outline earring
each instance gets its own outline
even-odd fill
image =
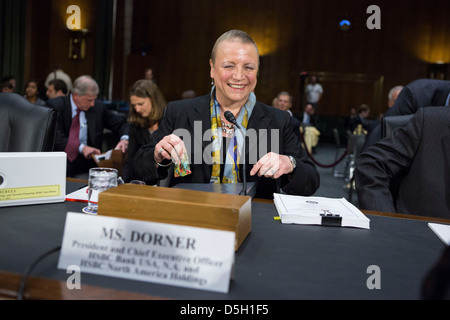
[[[212,78],[211,81],[211,86],[214,86],[215,85],[214,80],[214,78]]]

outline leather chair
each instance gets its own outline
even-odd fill
[[[390,135],[394,129],[400,127],[404,127],[415,114],[406,114],[408,115],[386,116],[382,118],[382,139]],[[397,198],[399,188],[402,182],[402,181],[406,174],[405,175],[394,177],[390,182],[389,188],[392,195],[393,199]]]
[[[0,93],[0,152],[52,152],[55,140],[56,131],[57,111],[49,107],[34,105],[18,94],[12,93]]]
[[[408,115],[389,116],[383,117],[382,120],[382,136],[383,138],[389,136],[392,132],[392,130],[398,127],[402,127],[406,125],[410,119],[415,115],[411,114],[406,114]]]

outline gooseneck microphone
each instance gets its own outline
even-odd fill
[[[247,195],[247,191],[246,172],[246,158],[245,160],[246,143],[245,134],[241,128],[237,123],[236,119],[232,112],[228,111],[225,111],[224,114],[226,120],[235,125],[240,131],[243,137],[243,175],[242,173],[243,179],[243,187],[240,193],[238,194],[240,195],[242,194]]]

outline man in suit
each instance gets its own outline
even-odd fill
[[[301,140],[301,136],[300,131],[301,121],[295,117],[290,109],[292,108],[292,97],[288,92],[284,91],[281,91],[277,96],[277,101],[275,105],[278,109],[285,111],[289,113],[294,134],[296,135],[299,140],[300,142]]]
[[[419,108],[431,106],[449,106],[450,90],[450,81],[429,79],[420,79],[412,82],[403,88],[399,94],[393,106],[387,110],[384,116],[391,116],[411,114],[415,114]],[[382,138],[381,127],[381,123],[378,123],[369,133],[366,138],[364,150],[368,147]]]
[[[373,122],[369,119],[368,119],[370,112],[370,108],[367,104],[363,104],[358,107],[357,112],[357,116],[350,119],[349,124],[349,130],[353,133],[356,128],[360,125],[361,125],[362,129],[368,132],[370,132],[371,131]]]
[[[68,153],[67,172],[67,177],[73,177],[81,173],[87,173],[89,168],[97,166],[91,156],[101,154],[103,138],[103,132],[105,128],[110,129],[115,135],[119,141],[115,148],[126,152],[128,144],[128,133],[129,127],[125,116],[123,116],[109,109],[97,98],[99,90],[96,81],[89,76],[81,76],[74,81],[71,95],[50,99],[47,104],[58,111],[58,115],[57,128],[54,151],[65,151]],[[79,134],[71,134],[71,128],[73,124],[77,126],[75,131]],[[74,146],[74,150],[68,150]],[[75,119],[80,121],[73,121]]]
[[[450,218],[450,107],[420,108],[414,116],[405,127],[394,129],[392,135],[374,144],[361,154],[356,162],[355,176],[356,188],[361,209],[445,218]],[[390,189],[394,180],[402,178],[398,190],[394,193]]]
[[[315,126],[316,124],[315,110],[313,106],[313,105],[308,103],[305,107],[302,116],[302,124],[304,127],[309,126]]]
[[[46,93],[48,99],[52,99],[61,96],[66,96],[68,92],[66,83],[62,80],[58,79],[54,79],[49,82]]]

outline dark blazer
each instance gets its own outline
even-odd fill
[[[394,129],[391,136],[383,139],[370,147],[360,155],[356,162],[355,177],[356,188],[361,209],[439,217],[450,218],[450,107],[437,107],[433,108],[420,108],[410,122],[403,128]],[[392,181],[403,176],[396,199],[389,190]]]
[[[88,130],[87,136],[87,145],[102,150],[103,136],[103,132],[105,128],[111,130],[117,139],[117,143],[122,135],[128,135],[129,131],[129,126],[125,116],[107,108],[101,100],[96,100],[94,106],[85,112]],[[70,95],[63,97],[58,97],[47,101],[47,105],[58,111],[58,116],[54,151],[64,151],[68,141],[71,123],[72,123],[72,112],[70,100]],[[68,175],[71,176],[79,171],[84,171],[90,167],[95,166],[95,162],[91,160],[87,160],[80,153],[74,163],[77,162],[77,167],[83,167],[75,171],[68,167]]]
[[[384,116],[390,116],[411,114],[415,114],[419,108],[431,106],[444,106],[447,98],[450,92],[450,81],[429,79],[420,79],[412,82],[403,88],[393,106],[387,110]],[[366,138],[364,149],[365,149],[382,138],[382,134],[381,123],[379,122],[371,131]]]
[[[299,140],[300,142],[302,141],[301,136],[300,128],[302,125],[301,121],[297,118],[294,116],[290,116],[292,128],[295,135]]]
[[[369,119],[364,119],[358,115],[357,116],[350,119],[348,127],[351,133],[355,132],[353,131],[359,126],[357,125],[361,125],[363,130],[365,130],[368,132],[370,132],[372,128],[371,127],[371,120]]]
[[[129,130],[129,141],[127,153],[127,157],[123,167],[122,174],[123,179],[125,182],[129,182],[132,180],[140,180],[140,177],[135,174],[134,168],[132,164],[135,156],[140,147],[149,143],[151,139],[151,135],[148,128],[140,127],[130,123]],[[147,184],[155,185],[157,181],[143,181]]]
[[[90,108],[85,114],[88,128],[88,136],[87,145],[100,149],[102,149],[103,135],[103,130],[106,128],[112,131],[118,140],[123,135],[128,135],[129,131],[129,126],[126,120],[126,117],[112,110],[109,110],[100,100],[96,100],[94,107]],[[70,128],[72,121],[72,113],[70,101],[70,96],[58,97],[47,101],[48,106],[52,107],[58,111],[58,119],[57,132],[55,144],[55,151],[64,151],[68,140]]]
[[[274,108],[257,102],[250,118],[247,130],[254,129],[258,133],[258,142],[247,140],[246,147],[246,173],[248,182],[258,182],[256,197],[273,198],[273,192],[279,192],[279,185],[287,194],[311,195],[319,188],[320,178],[318,172],[313,163],[308,159],[306,154],[292,130],[289,113]],[[209,183],[212,169],[211,150],[211,133],[210,94],[191,99],[172,102],[167,105],[164,116],[158,130],[153,133],[151,143],[141,148],[136,155],[134,163],[136,173],[145,179],[152,179],[156,177],[162,179],[167,176],[167,168],[161,167],[156,167],[154,160],[154,146],[165,136],[171,134],[177,129],[177,135],[181,135],[186,146],[191,164],[192,174],[184,177],[171,179],[170,186],[179,183]],[[262,156],[272,150],[271,135],[271,129],[279,129],[278,140],[273,143],[274,148],[279,147],[279,154],[295,156],[297,163],[297,167],[292,177],[283,176],[276,180],[255,176],[251,177],[249,173],[252,167]],[[266,138],[267,142],[264,146],[258,144]],[[204,136],[205,132],[210,134]]]
[[[316,126],[316,116],[315,114],[309,115],[309,124],[307,124],[303,123],[303,119],[305,112],[302,112],[298,117],[298,118],[300,122],[303,126],[311,125],[312,126]]]

